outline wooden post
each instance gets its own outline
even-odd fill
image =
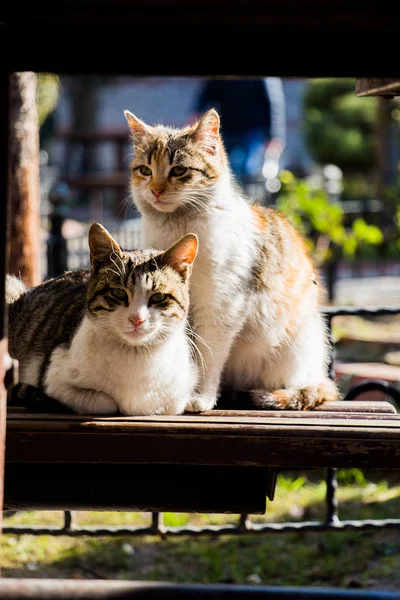
[[[0,75],[0,535],[1,535],[4,486],[4,465],[5,443],[6,403],[6,390],[4,384],[5,372],[10,363],[7,349],[7,318],[5,302],[5,277],[8,254],[7,250],[8,244],[8,206],[9,156],[8,152],[9,132],[9,74],[3,70]]]
[[[9,272],[21,276],[27,285],[36,285],[41,282],[40,265],[40,200],[39,177],[39,138],[38,117],[36,99],[36,74],[29,72],[11,74],[10,145],[11,177],[10,181],[11,205],[11,218],[10,255]]]
[[[356,78],[355,83],[355,94],[358,96],[379,96],[389,98],[400,94],[400,78],[370,78]]]

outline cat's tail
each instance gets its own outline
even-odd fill
[[[294,388],[281,389],[273,391],[257,390],[252,390],[248,392],[251,405],[256,409],[267,410],[311,410],[326,402],[340,400],[340,394],[334,382],[326,378],[323,382],[317,385],[312,385],[300,388]]]
[[[29,288],[25,285],[21,279],[15,276],[6,274],[6,303],[11,304],[20,298]]]

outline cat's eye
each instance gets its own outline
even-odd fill
[[[129,299],[128,298],[127,294],[123,289],[119,288],[112,288],[110,291],[111,295],[116,299],[122,302],[123,302]]]
[[[166,298],[166,294],[160,293],[156,293],[152,295],[149,300],[149,304],[158,304],[162,303],[165,299]]]
[[[150,176],[152,173],[151,169],[145,165],[141,165],[139,169],[140,173],[146,176]]]
[[[170,170],[170,176],[178,177],[183,175],[187,170],[187,168],[179,165],[174,167]]]

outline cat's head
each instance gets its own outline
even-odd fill
[[[89,317],[98,323],[99,330],[117,337],[132,346],[150,346],[159,343],[175,333],[178,327],[185,326],[189,308],[189,281],[193,263],[197,255],[198,241],[195,234],[187,234],[165,251],[147,250],[123,251],[103,226],[95,222],[90,228],[89,239],[91,266],[91,275],[88,288],[87,307]]]
[[[227,157],[220,134],[220,120],[217,112],[212,108],[195,124],[181,129],[177,129],[161,126],[149,126],[128,111],[124,112],[132,134],[134,157],[131,164],[131,186],[134,199],[140,209],[150,207],[160,212],[170,213],[179,208],[193,208],[198,210],[206,207],[209,193],[227,167]]]

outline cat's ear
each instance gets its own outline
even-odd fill
[[[205,150],[211,154],[216,154],[218,146],[220,142],[220,136],[219,132],[220,128],[220,119],[216,109],[211,109],[205,113],[195,128],[192,134],[193,138],[203,146]]]
[[[191,273],[192,267],[198,251],[198,237],[194,234],[190,233],[182,237],[161,255],[158,260],[160,265],[163,266],[168,265],[178,272],[185,281],[187,280]]]
[[[122,252],[118,244],[101,224],[97,223],[93,223],[90,228],[88,236],[89,238],[90,256],[90,260],[92,268],[95,269],[105,264],[110,262],[112,255],[116,254],[120,257],[122,256]]]
[[[124,114],[127,120],[134,139],[139,139],[145,135],[151,133],[152,128],[145,123],[134,115],[129,111],[125,109]]]

